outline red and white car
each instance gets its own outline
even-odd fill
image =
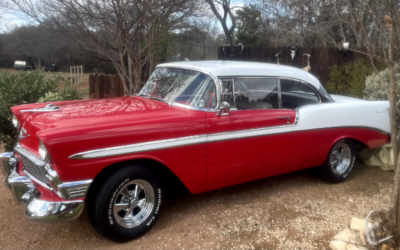
[[[195,194],[236,184],[307,168],[319,166],[321,176],[325,181],[338,182],[345,180],[351,172],[355,161],[355,144],[373,148],[386,144],[390,139],[390,131],[387,100],[373,102],[338,96],[330,96],[316,78],[305,71],[291,67],[261,63],[210,61],[169,63],[159,65],[138,95],[107,99],[31,104],[12,107],[14,125],[20,130],[19,141],[13,151],[1,154],[2,169],[6,176],[6,184],[11,190],[16,202],[26,204],[25,217],[37,221],[56,221],[76,219],[82,212],[86,201],[90,221],[99,233],[114,241],[123,242],[139,237],[151,229],[158,219],[163,207],[166,189],[180,180],[191,193]]]

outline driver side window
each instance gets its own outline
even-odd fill
[[[258,110],[275,109],[279,109],[279,92],[278,88],[279,84],[279,79],[275,78],[234,78],[230,79],[221,79],[223,94],[223,101],[228,102],[231,107],[235,107],[239,110]]]

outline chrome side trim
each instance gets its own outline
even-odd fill
[[[295,126],[299,116],[296,116],[296,120],[294,124],[272,127],[267,127],[254,129],[234,131],[228,132],[194,136],[155,141],[107,148],[99,149],[78,153],[70,156],[69,159],[89,159],[106,157],[120,155],[142,152],[183,146],[204,143],[238,139],[280,134],[300,132],[314,130],[345,128],[363,128],[377,131],[386,135],[390,135],[390,133],[377,128],[362,126],[348,126],[326,127],[280,131],[273,131],[274,129],[281,128],[286,128]]]
[[[208,112],[215,112],[219,110],[216,109],[210,109],[198,107],[194,107],[187,105],[179,103],[171,103],[171,106],[175,106],[184,108],[194,110]]]
[[[195,144],[204,143],[207,141],[207,137],[204,133],[204,135],[200,135],[170,139],[140,143],[122,146],[113,147],[88,151],[75,154],[68,157],[71,159],[87,159],[105,157],[119,155],[148,151],[168,148],[175,147],[190,145]]]
[[[45,106],[46,107],[41,108],[26,110],[22,110],[18,111],[21,113],[30,112],[49,112],[60,111],[59,107],[58,106],[54,106],[54,104],[49,104]]]

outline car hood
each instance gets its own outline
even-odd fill
[[[45,130],[49,129],[102,123],[123,121],[137,119],[138,116],[149,115],[155,112],[159,112],[169,108],[168,104],[158,101],[136,96],[130,96],[126,97],[122,97],[105,99],[88,100],[68,102],[55,102],[54,105],[59,107],[59,111],[45,112],[28,112],[22,117],[23,123],[32,123],[41,130]],[[39,108],[46,106],[46,104],[36,104],[33,107],[24,105],[13,109],[14,113],[16,113],[20,110]]]

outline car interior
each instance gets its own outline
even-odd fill
[[[288,79],[268,78],[236,78],[234,79],[222,79],[223,95],[224,101],[228,102],[231,106],[241,110],[278,109],[280,108],[279,101],[279,83],[281,86],[281,99],[283,109],[295,109],[301,106],[318,103],[319,99],[313,89],[298,81]]]

